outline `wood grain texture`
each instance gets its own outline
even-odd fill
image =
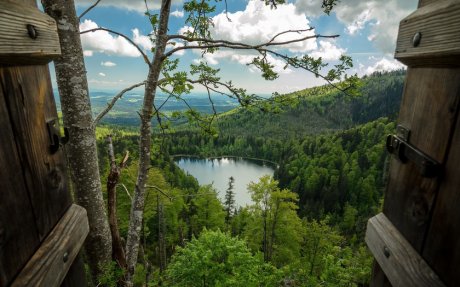
[[[77,205],[72,205],[47,237],[21,272],[12,284],[11,287],[28,286],[44,286],[51,287],[60,286],[72,264],[79,252],[89,231],[88,221],[85,209]]]
[[[392,285],[396,287],[441,287],[445,286],[440,280],[435,273],[411,245],[390,222],[382,212],[369,220],[368,222],[365,240],[376,260],[382,268]]]
[[[439,0],[422,6],[413,13],[401,21],[398,35],[395,58],[404,63],[411,66],[460,66],[460,17],[458,16],[460,12],[460,1],[456,0]],[[412,40],[414,36],[418,31],[422,35],[421,40],[419,45],[415,47]]]
[[[419,7],[425,6],[435,2],[440,0],[420,0],[418,6]]]
[[[21,163],[25,181],[35,218],[40,240],[44,238],[61,217],[71,204],[71,197],[67,187],[66,169],[64,157],[61,150],[54,154],[49,151],[50,140],[46,124],[48,120],[57,118],[56,110],[47,66],[22,66],[20,67],[0,67],[0,85],[4,91],[6,105],[9,112],[12,129],[17,144],[19,159]]]
[[[4,87],[0,85],[0,129],[1,133],[0,140],[0,247],[0,286],[7,286],[24,265],[26,261],[30,258],[40,243],[39,239],[38,232],[35,226],[35,220],[21,164],[14,133],[10,121],[10,114],[7,107],[4,90]]]
[[[442,164],[444,163],[448,148],[448,144],[454,128],[460,99],[458,92],[460,88],[460,69],[452,69],[409,68],[407,73],[407,77],[398,122],[412,131],[409,142],[423,152]],[[413,246],[416,250],[421,251],[424,236],[427,230],[429,219],[433,206],[433,202],[439,186],[439,178],[428,179],[421,176],[416,166],[411,162],[404,164],[393,158],[390,164],[389,178],[385,195],[384,213]]]
[[[8,0],[0,0],[0,64],[14,65],[21,64],[44,64],[49,62],[60,55],[60,45],[55,21],[50,17],[33,6]],[[37,37],[34,39],[29,36],[27,28],[28,24],[33,25],[37,33]]]
[[[460,206],[460,171],[459,167],[460,159],[460,117],[458,117],[456,128],[450,147],[445,169],[445,174],[439,191],[426,240],[423,249],[423,256],[448,286],[457,286],[460,281],[460,275],[458,271],[460,264],[460,214],[459,210]]]

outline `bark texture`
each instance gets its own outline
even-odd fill
[[[62,56],[55,63],[56,74],[63,115],[64,127],[68,129],[70,139],[66,146],[66,150],[70,167],[76,202],[87,210],[90,228],[90,232],[85,244],[86,257],[94,277],[99,274],[99,265],[111,261],[111,237],[102,195],[97,154],[95,132],[92,123],[92,116],[83,53],[80,38],[78,21],[73,0],[42,0],[45,12],[56,20],[61,44]]]
[[[147,176],[150,165],[151,143],[152,134],[151,129],[151,122],[153,114],[153,107],[156,91],[161,70],[161,66],[164,59],[164,54],[167,41],[167,31],[171,4],[171,0],[163,0],[161,6],[160,19],[153,61],[149,68],[148,77],[145,86],[145,91],[142,111],[141,116],[139,162],[138,174],[135,189],[130,215],[130,219],[126,245],[127,271],[126,282],[128,287],[134,286],[132,281],[138,257],[141,230],[142,226],[145,201],[145,186],[147,182]]]

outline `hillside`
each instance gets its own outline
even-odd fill
[[[385,73],[376,73],[370,76],[362,78],[361,95],[353,98],[344,95],[330,87],[325,86],[307,89],[281,96],[288,99],[289,104],[276,114],[264,112],[258,109],[245,110],[241,108],[221,116],[217,121],[218,129],[222,135],[244,135],[258,137],[281,138],[292,135],[301,136],[346,129],[384,117],[395,119],[400,103],[402,93],[405,71],[397,71]]]

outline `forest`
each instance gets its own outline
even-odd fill
[[[268,112],[264,103],[247,108],[238,108],[219,115],[208,133],[193,124],[174,126],[155,140],[147,185],[144,220],[142,224],[140,256],[135,271],[134,286],[167,286],[367,286],[370,278],[372,259],[363,241],[366,221],[381,209],[383,192],[388,164],[388,157],[384,146],[385,136],[393,132],[403,86],[404,71],[376,73],[361,80],[360,96],[348,97],[326,85],[279,96],[281,100]],[[223,201],[219,200],[214,186],[200,186],[195,178],[184,173],[174,162],[175,156],[182,154],[204,157],[228,155],[263,159],[278,163],[274,178],[266,176],[247,186],[253,202],[249,206],[235,208],[232,179],[228,179],[228,188]],[[131,199],[135,184],[138,156],[138,134],[136,129],[103,124],[97,128],[100,169],[102,184],[106,186],[110,169],[106,137],[112,135],[116,159],[122,159],[128,150],[130,154],[126,167],[122,169],[117,191],[117,215],[121,238],[127,237]],[[105,286],[117,286],[124,274],[115,261],[104,267],[98,283]]]

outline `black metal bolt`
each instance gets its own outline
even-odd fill
[[[30,38],[35,39],[38,37],[38,33],[35,26],[31,24],[27,24],[26,26],[27,28],[28,34]]]
[[[389,258],[390,254],[390,251],[388,247],[386,246],[384,246],[383,251],[384,254],[386,258]]]
[[[69,256],[68,252],[65,252],[63,256],[63,262],[66,263],[68,261],[69,257]]]
[[[417,32],[413,37],[412,41],[413,47],[415,47],[419,46],[419,45],[421,41],[422,36],[421,32]]]

